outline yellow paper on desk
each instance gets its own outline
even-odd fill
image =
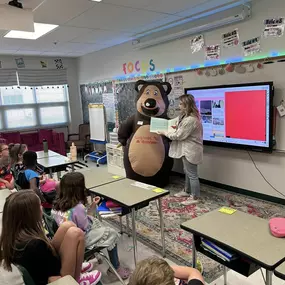
[[[163,193],[164,191],[164,190],[160,188],[157,188],[153,189],[153,192],[158,193]]]
[[[237,211],[237,210],[227,207],[221,207],[223,208],[219,209],[219,212],[231,215]]]
[[[122,177],[119,176],[112,176],[113,179],[118,179]]]

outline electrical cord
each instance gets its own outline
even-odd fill
[[[256,169],[260,174],[264,180],[271,188],[282,196],[285,197],[285,195],[274,187],[267,179],[260,170],[256,164],[252,156],[249,151],[247,151],[250,158],[253,163],[253,164]]]

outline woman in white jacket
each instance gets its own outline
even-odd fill
[[[174,132],[160,133],[172,140],[169,152],[169,156],[177,159],[182,158],[185,175],[185,186],[184,191],[180,192],[175,195],[177,197],[190,197],[184,202],[181,204],[188,205],[197,203],[200,196],[200,186],[198,174],[198,165],[202,163],[203,155],[203,129],[199,111],[195,103],[195,98],[191,95],[182,95],[179,99],[179,103],[180,113],[179,120]]]

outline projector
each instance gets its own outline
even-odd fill
[[[22,3],[19,3],[18,0],[13,0],[8,3],[10,6],[16,7],[22,9],[23,9],[23,7]]]

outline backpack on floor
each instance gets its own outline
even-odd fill
[[[269,224],[270,230],[273,236],[280,238],[285,237],[285,218],[280,218],[281,217],[277,218],[273,218],[269,220]]]

